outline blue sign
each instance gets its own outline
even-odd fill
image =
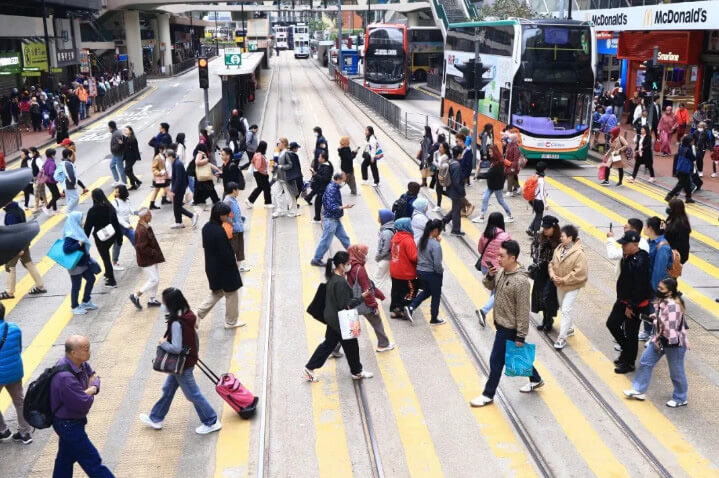
[[[610,38],[608,39],[597,39],[597,52],[600,54],[605,54],[616,55],[617,53],[618,42],[618,38]]]
[[[128,56],[127,54],[123,54],[118,56],[118,61],[126,61],[128,60]]]

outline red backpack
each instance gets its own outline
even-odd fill
[[[525,200],[530,201],[534,200],[537,186],[538,182],[538,175],[533,175],[527,179],[524,184],[523,189],[523,196]]]

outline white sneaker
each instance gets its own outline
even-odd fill
[[[474,223],[484,223],[485,219],[483,215],[481,215],[476,217],[471,220]]]
[[[373,377],[373,373],[365,371],[363,371],[358,374],[353,374],[352,377],[355,380],[370,379]]]
[[[199,214],[195,213],[192,218],[192,224],[193,228],[196,228],[199,220]]]
[[[440,206],[437,206],[433,208],[433,211],[436,212],[442,212],[442,210]]]
[[[248,325],[244,322],[238,321],[233,324],[229,324],[225,323],[224,326],[225,329],[230,329],[242,327]]]
[[[701,177],[703,177],[703,172],[698,172],[698,176]]]
[[[689,403],[685,400],[686,401],[679,401],[672,399],[666,402],[666,406],[672,408],[676,408],[684,406],[685,406]]]
[[[176,223],[169,227],[172,229],[180,229],[185,228],[184,224],[178,223]]]
[[[637,400],[642,401],[646,398],[645,394],[639,392],[633,389],[629,389],[631,390],[624,390],[624,395],[628,398],[636,399]]]
[[[240,272],[248,272],[252,269],[251,268],[244,265],[242,265],[238,268]]]
[[[285,215],[284,213],[279,211],[275,211],[274,213],[273,211],[272,217],[275,218],[281,217]]]
[[[509,217],[505,219],[505,223],[511,223],[515,221],[514,217],[513,216],[509,216]]]
[[[143,413],[139,415],[139,420],[152,428],[156,430],[161,430],[163,427],[163,422],[153,422],[148,415]]]
[[[209,426],[205,425],[204,424],[196,428],[196,433],[202,435],[208,434],[213,432],[218,431],[222,428],[222,425],[218,418],[214,424]]]
[[[319,380],[312,371],[304,367],[303,372],[303,376],[307,381],[312,382],[318,382]]]
[[[712,173],[711,176],[711,178],[717,178],[717,173]]]
[[[265,204],[264,207],[268,209],[272,209],[276,206],[273,204]]]
[[[244,201],[246,206],[251,209],[255,206],[253,205],[255,204],[251,203],[246,197],[245,201]]]
[[[125,269],[125,268],[119,265],[115,264],[113,266],[113,270],[116,271],[124,271]]]
[[[396,345],[394,343],[390,343],[385,347],[379,347],[375,350],[379,353],[393,350],[394,349]]]
[[[567,344],[566,340],[561,338],[559,338],[555,341],[554,346],[554,348],[558,350],[560,350],[564,348]]]
[[[493,398],[490,398],[482,394],[476,397],[470,401],[470,405],[473,407],[483,407],[492,403],[493,403]]]
[[[615,344],[614,346],[614,350],[620,352],[622,352],[622,348],[619,344]]]
[[[544,384],[543,380],[539,380],[541,381],[535,383],[535,382],[530,381],[518,390],[521,392],[524,393],[530,393],[534,391],[534,390],[543,386]]]

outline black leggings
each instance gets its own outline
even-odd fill
[[[107,281],[114,283],[115,281],[113,266],[111,259],[110,250],[112,246],[115,242],[115,237],[114,237],[107,241],[101,241],[96,238],[95,244],[100,256],[103,263],[104,272],[104,276]]]
[[[29,207],[30,196],[33,195],[33,184],[29,184],[23,189],[24,197],[24,201],[25,209]]]
[[[265,204],[271,204],[271,192],[269,180],[269,176],[256,171],[252,173],[256,182],[256,186],[247,199],[250,203],[254,203],[261,192],[263,195]]]
[[[636,178],[639,169],[642,164],[645,164],[647,170],[649,171],[650,177],[654,178],[656,176],[655,175],[653,167],[653,163],[646,164],[640,161],[636,161],[633,168],[632,177],[634,179]]]
[[[126,175],[130,182],[131,187],[135,187],[140,185],[141,181],[135,176],[133,169],[135,161],[125,161],[125,165],[124,170]]]
[[[324,190],[321,190],[316,192],[316,197],[314,203],[314,220],[318,220],[317,221],[321,220],[322,200],[324,192]]]
[[[195,186],[195,190],[193,198],[193,204],[197,205],[199,204],[203,204],[206,202],[207,198],[211,199],[213,204],[217,203],[220,200],[215,189],[214,184],[212,180],[208,181],[196,181]]]
[[[532,201],[531,200],[531,204],[535,215],[528,229],[530,231],[533,233],[539,231],[545,207],[544,201],[536,199]]]
[[[60,196],[59,190],[57,184],[53,183],[46,183],[46,187],[50,190],[52,197],[51,201],[47,204],[47,208],[57,211],[57,201],[59,200]]]
[[[438,179],[438,173],[435,171],[429,185],[430,189],[436,189],[437,197],[437,206],[441,208],[442,197],[444,194],[444,188],[440,183]]]
[[[697,172],[703,174],[703,160],[705,153],[705,151],[697,148],[696,159],[696,164]]]
[[[371,170],[374,184],[379,184],[380,180],[377,162],[372,160],[369,155],[365,155],[362,163],[361,164],[361,169],[362,179],[367,182],[368,178],[368,166]]]

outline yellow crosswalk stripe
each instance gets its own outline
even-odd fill
[[[347,444],[348,439],[339,400],[335,360],[328,360],[324,365],[320,374],[321,383],[308,384],[311,389],[316,442],[315,446],[319,476],[324,477],[352,476],[352,465]],[[310,223],[304,217],[297,219],[299,253],[302,284],[302,305],[312,302],[316,286],[320,280],[318,270],[310,265],[313,253],[311,249],[314,235]],[[306,331],[308,354],[312,353],[318,344],[324,340],[324,327],[303,311],[302,313]]]
[[[258,342],[265,282],[271,279],[265,275],[265,249],[273,238],[268,237],[267,221],[268,217],[266,208],[254,208],[247,222],[250,226],[245,238],[247,260],[252,266],[252,272],[243,276],[242,301],[242,320],[248,324],[236,332],[228,370],[236,375],[243,384],[254,384]],[[253,421],[240,419],[235,411],[224,403],[221,418],[224,427],[219,431],[215,453],[215,478],[230,476],[250,476],[249,464],[251,432]]]
[[[542,399],[577,451],[582,457],[593,472],[600,476],[629,476],[629,472],[617,458],[612,451],[582,412],[567,395],[559,383],[549,371],[541,362],[535,359],[535,366],[539,371],[547,385],[538,394]],[[443,244],[443,257],[446,264],[476,308],[480,308],[488,296],[487,292],[484,287],[459,257],[449,240]],[[395,195],[398,196],[403,193],[404,189],[390,169],[381,164],[382,177],[387,179]]]
[[[438,477],[443,475],[440,463],[419,402],[410,379],[398,351],[392,351],[375,355],[395,417],[401,441],[403,446],[410,475]],[[395,341],[383,307],[379,307],[379,312],[385,326],[385,332],[391,343]],[[343,224],[350,238],[357,238],[352,222],[346,215]],[[361,196],[369,203],[370,194]],[[377,208],[376,202],[372,209],[376,214]]]
[[[550,178],[546,178],[548,183],[594,210],[602,214],[621,225],[627,222],[625,218],[594,201],[587,198],[555,180]],[[549,200],[550,207],[574,224],[603,243],[606,241],[606,234],[587,221],[565,208],[558,205],[554,200]],[[709,297],[697,290],[680,278],[678,282],[681,289],[685,296],[709,312],[719,316],[719,304]],[[694,255],[690,253],[689,262],[711,276],[719,278],[719,269]]]
[[[471,408],[479,428],[480,432],[491,448],[493,455],[508,462],[508,466],[514,475],[528,477],[537,475],[523,446],[519,441],[498,407]],[[430,328],[444,357],[451,374],[464,398],[467,402],[482,392],[480,385],[480,377],[476,369],[472,364],[454,329],[450,326]],[[381,207],[377,198],[372,194],[364,194],[362,197],[375,217]],[[407,458],[409,464],[413,457],[406,450]],[[384,356],[378,354],[379,364]],[[349,237],[356,237],[352,231]],[[392,384],[385,381],[387,387]],[[400,434],[403,429],[400,423]]]

